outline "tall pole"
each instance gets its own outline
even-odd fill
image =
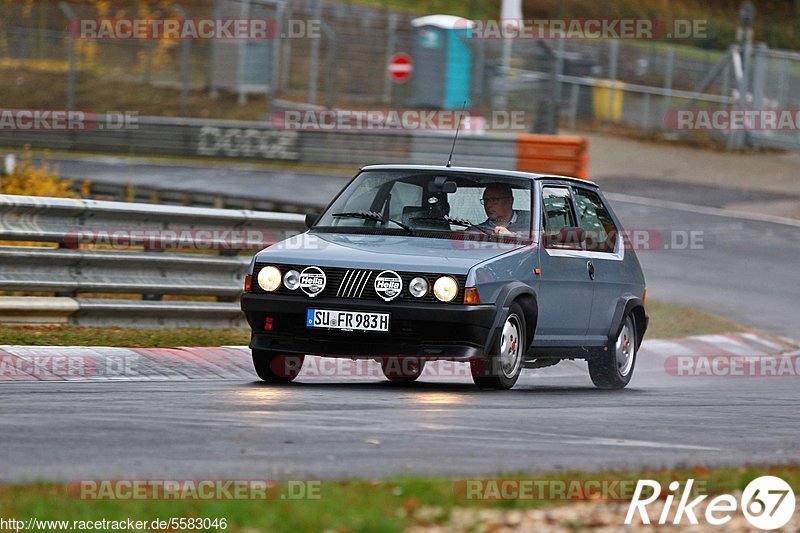
[[[312,39],[308,91],[308,99],[310,104],[315,104],[317,97],[317,90],[319,62],[320,35]],[[317,21],[321,21],[321,0],[314,0],[312,15],[312,20]]]

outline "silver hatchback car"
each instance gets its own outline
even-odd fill
[[[567,177],[475,168],[405,165],[378,165],[363,167],[322,213],[307,216],[309,231],[266,248],[253,257],[240,304],[252,329],[251,346],[255,371],[266,382],[290,382],[300,373],[305,355],[377,359],[391,381],[408,382],[418,378],[427,361],[442,359],[469,362],[474,381],[480,388],[511,389],[523,369],[550,366],[564,359],[587,359],[592,382],[600,388],[617,389],[629,384],[648,319],[644,306],[646,289],[640,264],[624,238],[623,228],[595,183]]]

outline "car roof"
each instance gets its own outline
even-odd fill
[[[530,179],[534,180],[551,179],[563,180],[591,186],[598,187],[596,183],[588,180],[567,176],[516,171],[473,167],[450,167],[438,165],[413,165],[391,164],[382,164],[380,165],[368,165],[360,168],[361,171],[376,170],[410,170],[433,171],[447,173],[462,173],[487,174]]]

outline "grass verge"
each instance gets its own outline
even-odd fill
[[[227,523],[226,531],[402,531],[413,527],[454,526],[454,518],[465,509],[491,509],[505,511],[536,509],[567,505],[585,500],[581,492],[565,492],[568,496],[545,499],[502,500],[467,497],[465,480],[435,477],[409,477],[375,481],[313,481],[305,486],[292,481],[294,487],[314,488],[317,499],[293,499],[290,494],[300,495],[301,490],[289,489],[288,481],[281,482],[276,490],[266,492],[273,498],[268,500],[199,500],[195,499],[105,500],[82,499],[63,484],[44,483],[0,486],[0,516],[24,520],[34,517],[43,520],[144,520],[179,518],[224,518]],[[568,472],[553,474],[519,474],[483,477],[471,476],[473,480],[489,480],[562,481],[569,487],[587,487],[586,481],[619,481],[619,487],[612,495],[614,502],[627,502],[638,479],[655,479],[665,487],[670,481],[694,479],[696,486],[705,487],[698,493],[717,494],[739,492],[752,480],[763,475],[774,475],[782,478],[797,491],[800,487],[800,468],[797,464],[754,467],[694,468],[632,472]],[[591,499],[595,506],[612,500]],[[462,524],[465,530],[472,530],[476,524]],[[621,526],[624,515],[612,518]]]
[[[82,327],[56,325],[52,326],[16,326],[0,325],[0,344],[13,345],[62,346],[95,346],[163,348],[187,346],[208,346],[247,345],[250,339],[249,329],[229,329],[179,328],[174,329],[144,328]]]
[[[694,308],[658,301],[648,301],[646,307],[647,312],[650,317],[649,328],[645,339],[666,338],[677,338],[697,335],[727,333],[745,331],[745,327],[727,319]]]
[[[129,328],[54,326],[18,326],[0,325],[0,344],[54,346],[71,346],[158,347],[243,345],[249,343],[249,329],[220,329],[186,328],[171,329],[143,328],[139,329]],[[648,302],[647,311],[650,316],[650,327],[646,338],[673,338],[697,335],[743,331],[744,327],[723,318],[694,309],[662,302]]]

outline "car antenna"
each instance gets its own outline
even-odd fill
[[[446,166],[447,168],[451,168],[451,162],[453,153],[457,138],[460,126],[461,119],[466,105],[466,100],[464,100],[462,107],[462,114],[459,114],[458,120],[453,142]]]

